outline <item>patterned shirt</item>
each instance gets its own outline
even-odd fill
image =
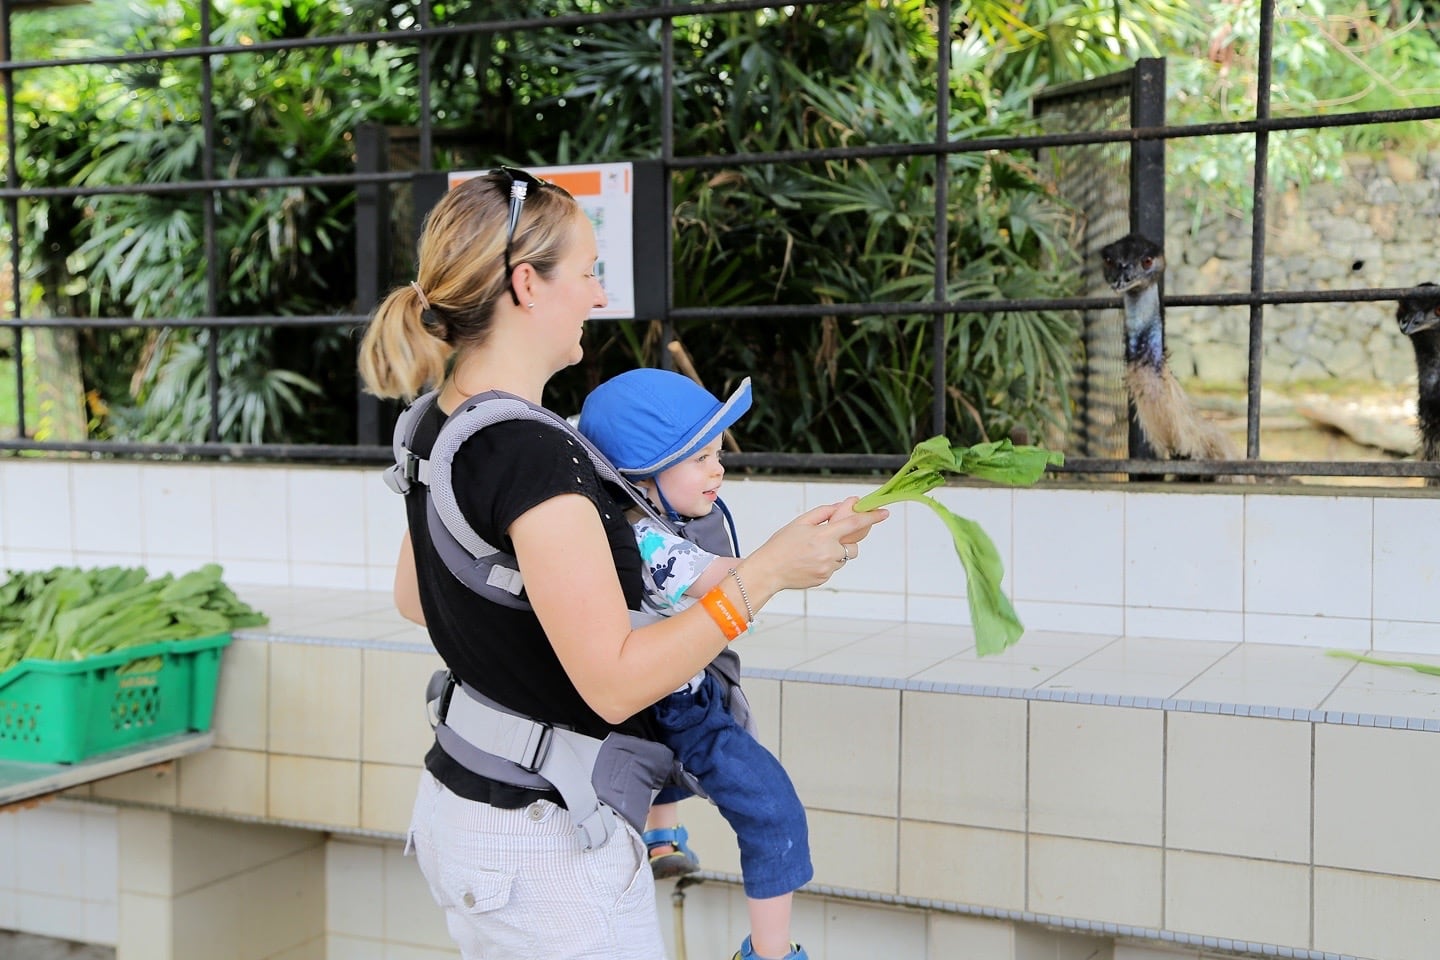
[[[644,590],[643,606],[645,611],[669,617],[695,603],[695,598],[685,596],[686,592],[706,570],[715,556],[657,524],[652,519],[641,517],[633,526],[644,572],[642,578]]]

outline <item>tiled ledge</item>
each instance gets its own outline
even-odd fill
[[[1426,735],[1440,718],[1440,678],[1329,657],[1318,647],[1147,638],[1032,630],[1004,654],[978,659],[968,627],[778,613],[765,616],[740,647],[763,742],[777,752],[806,804],[816,873],[812,892],[1041,925],[1256,955],[1417,960],[1432,956],[1434,905],[1440,902],[1440,849],[1427,799],[1440,789],[1440,741]],[[173,776],[95,784],[93,798],[377,837],[398,836],[408,821],[416,767],[430,741],[417,692],[439,662],[423,630],[397,616],[388,592],[235,586],[240,596],[272,617],[267,627],[238,631],[222,672],[215,750],[181,762]],[[713,807],[696,803],[684,816],[710,877],[733,881],[740,868],[733,833]]]
[[[753,678],[1020,699],[1440,732],[1440,677],[1333,657],[1317,647],[1029,631],[1009,651],[983,658],[977,657],[970,627],[812,616],[763,615],[739,647],[746,675]],[[269,625],[236,632],[240,638],[278,643],[318,644],[398,651],[427,651],[430,643],[423,629],[398,616],[388,592],[238,586],[239,596],[271,617]],[[1393,658],[1440,665],[1440,657],[1397,653]]]

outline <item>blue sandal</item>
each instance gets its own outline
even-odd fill
[[[756,955],[753,951],[750,938],[748,935],[743,942],[740,949],[734,955],[732,960],[755,960]],[[807,952],[799,944],[792,942],[790,946],[790,952],[779,960],[809,960]]]
[[[672,828],[663,828],[646,831],[641,836],[647,848],[653,875],[657,880],[682,876],[699,870],[699,859],[687,845],[688,833],[683,825]]]

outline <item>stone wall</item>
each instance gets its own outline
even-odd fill
[[[1395,154],[1346,157],[1344,178],[1274,194],[1268,208],[1265,284],[1271,290],[1407,287],[1425,281],[1440,282],[1437,242],[1440,231],[1440,152],[1419,159]],[[1266,306],[1264,313],[1263,381],[1272,384],[1340,379],[1396,386],[1415,383],[1414,353],[1395,323],[1394,301]],[[1252,224],[1247,217],[1213,217],[1192,234],[1189,211],[1171,209],[1168,214],[1166,294],[1171,295],[1249,291]],[[1246,376],[1249,307],[1168,307],[1166,316],[1167,340],[1177,375],[1217,384],[1244,385]]]

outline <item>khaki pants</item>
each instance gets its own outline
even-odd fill
[[[422,771],[410,829],[409,842],[436,902],[445,912],[448,930],[466,960],[666,960],[656,913],[653,879],[645,848],[635,830],[616,817],[617,828],[603,847],[588,851],[580,849],[569,812],[545,800],[521,809],[507,810],[462,799],[446,789],[426,771]]]

